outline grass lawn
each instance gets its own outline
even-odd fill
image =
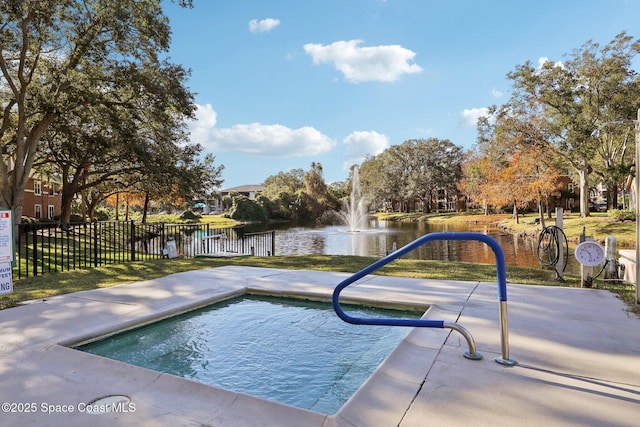
[[[571,242],[578,243],[580,235],[584,232],[588,236],[593,236],[596,241],[603,243],[608,236],[612,236],[616,238],[618,248],[635,248],[636,243],[635,228],[635,221],[616,221],[606,215],[606,213],[594,212],[588,218],[580,218],[579,214],[573,213],[568,216],[563,216],[563,230]],[[541,229],[540,225],[531,224],[530,222],[534,217],[531,213],[524,218],[520,218],[520,223],[518,224],[512,219],[510,215],[500,221],[502,225],[517,232],[523,232],[529,235],[537,235]],[[547,225],[555,225],[555,218],[551,219],[545,219]]]
[[[179,272],[230,265],[263,267],[296,270],[303,269],[325,271],[356,272],[376,261],[378,258],[353,256],[307,255],[295,256],[214,258],[164,259],[111,265],[92,269],[53,273],[41,276],[25,278],[14,282],[14,293],[0,296],[0,309],[12,307],[23,301],[34,299],[40,299],[62,294],[112,286],[136,281],[147,280]],[[399,259],[377,271],[376,274],[417,278],[496,282],[495,265],[449,262],[444,269],[441,261],[403,260]],[[507,279],[509,283],[558,286],[580,286],[580,277],[566,274],[564,283],[555,281],[553,272],[549,270],[514,267],[507,267]],[[617,293],[630,307],[631,311],[640,312],[633,304],[635,296],[633,285],[606,285],[596,282],[595,287],[608,289]]]
[[[202,215],[198,222],[203,223],[210,224],[216,227],[229,227],[242,224],[240,222],[220,215]],[[147,219],[147,223],[165,223],[169,224],[192,223],[192,220],[182,220],[178,214],[164,214],[160,215],[148,215]]]
[[[50,297],[62,294],[117,285],[136,281],[147,280],[183,271],[231,265],[289,269],[293,270],[302,269],[326,271],[356,272],[376,261],[378,258],[353,256],[300,255],[281,257],[247,257],[225,258],[166,259],[110,265],[92,269],[54,273],[14,280],[14,293],[0,297],[0,309],[12,307],[23,301]],[[399,259],[377,271],[377,275],[384,275],[445,280],[496,281],[495,265],[449,262],[444,269],[442,262]],[[603,213],[594,213],[588,218],[580,218],[576,213],[564,218],[564,228],[569,240],[576,243],[585,226],[587,235],[593,235],[596,240],[602,241],[609,235],[615,236],[620,247],[635,247],[635,222],[614,222]],[[379,219],[399,221],[498,223],[514,232],[537,236],[542,228],[529,222],[537,215],[527,214],[517,225],[510,214],[489,215],[462,213],[437,213],[433,214],[407,213],[377,214]],[[563,283],[556,281],[554,272],[548,270],[508,266],[507,271],[508,283],[580,287],[580,276],[565,274]],[[640,314],[640,307],[635,304],[635,290],[631,284],[613,284],[595,281],[594,287],[615,292],[629,305],[630,310]],[[222,226],[231,226],[238,223],[218,215],[204,215],[200,221]],[[179,222],[177,214],[174,218],[162,215],[148,220],[163,222]],[[547,225],[553,225],[555,220],[549,220]]]
[[[419,213],[382,213],[375,215],[380,219],[394,221],[424,221],[432,223],[453,222],[471,222],[481,224],[494,224],[512,232],[538,238],[542,229],[541,225],[533,222],[538,217],[538,213],[529,213],[520,216],[518,224],[511,214],[496,214],[488,215],[450,212],[425,214]],[[592,212],[588,218],[580,218],[579,213],[573,213],[563,217],[563,230],[570,242],[577,243],[584,229],[587,236],[593,236],[595,240],[603,244],[607,236],[612,236],[616,238],[618,248],[636,248],[635,221],[615,221],[605,213],[597,212]],[[555,215],[552,219],[545,218],[545,226],[555,225]]]

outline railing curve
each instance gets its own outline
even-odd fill
[[[501,357],[494,359],[498,363],[509,366],[516,365],[515,361],[509,358],[507,305],[506,268],[504,252],[496,240],[482,233],[466,232],[438,232],[425,235],[400,248],[354,274],[337,285],[333,292],[332,301],[334,310],[339,317],[346,322],[354,324],[441,328],[448,328],[460,332],[465,338],[469,346],[469,352],[465,353],[465,357],[472,359],[479,359],[483,357],[477,353],[473,339],[466,329],[456,323],[448,322],[441,320],[374,318],[365,318],[353,317],[344,312],[340,304],[340,294],[346,287],[408,253],[429,242],[437,240],[460,240],[464,241],[471,240],[483,242],[493,250],[496,261],[497,278],[501,333]]]

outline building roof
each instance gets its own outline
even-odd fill
[[[229,193],[234,192],[241,193],[260,192],[264,190],[264,186],[260,185],[240,185],[242,186],[238,186],[220,190],[221,193]]]

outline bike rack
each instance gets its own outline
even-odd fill
[[[483,242],[490,246],[494,253],[496,261],[498,293],[500,316],[501,338],[501,356],[494,359],[497,363],[508,366],[517,365],[516,361],[509,358],[506,277],[506,266],[504,252],[496,240],[482,233],[464,232],[438,232],[424,235],[354,274],[337,285],[332,296],[332,302],[334,310],[339,317],[347,323],[369,325],[401,326],[439,328],[446,328],[455,330],[462,334],[468,343],[469,351],[464,353],[464,357],[473,360],[478,360],[482,358],[481,354],[477,353],[475,343],[470,333],[463,327],[457,323],[440,320],[406,319],[376,318],[364,318],[352,317],[344,312],[339,301],[341,291],[349,285],[379,269],[405,254],[431,241],[438,240],[473,240]]]

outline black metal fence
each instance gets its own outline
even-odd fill
[[[221,228],[213,227],[208,224],[141,224],[133,222],[110,221],[101,222],[62,224],[44,223],[20,224],[18,228],[15,277],[19,278],[39,275],[51,272],[90,268],[102,265],[169,257],[193,257],[201,255],[244,255],[267,256],[274,255],[275,232],[245,233],[243,227]]]

